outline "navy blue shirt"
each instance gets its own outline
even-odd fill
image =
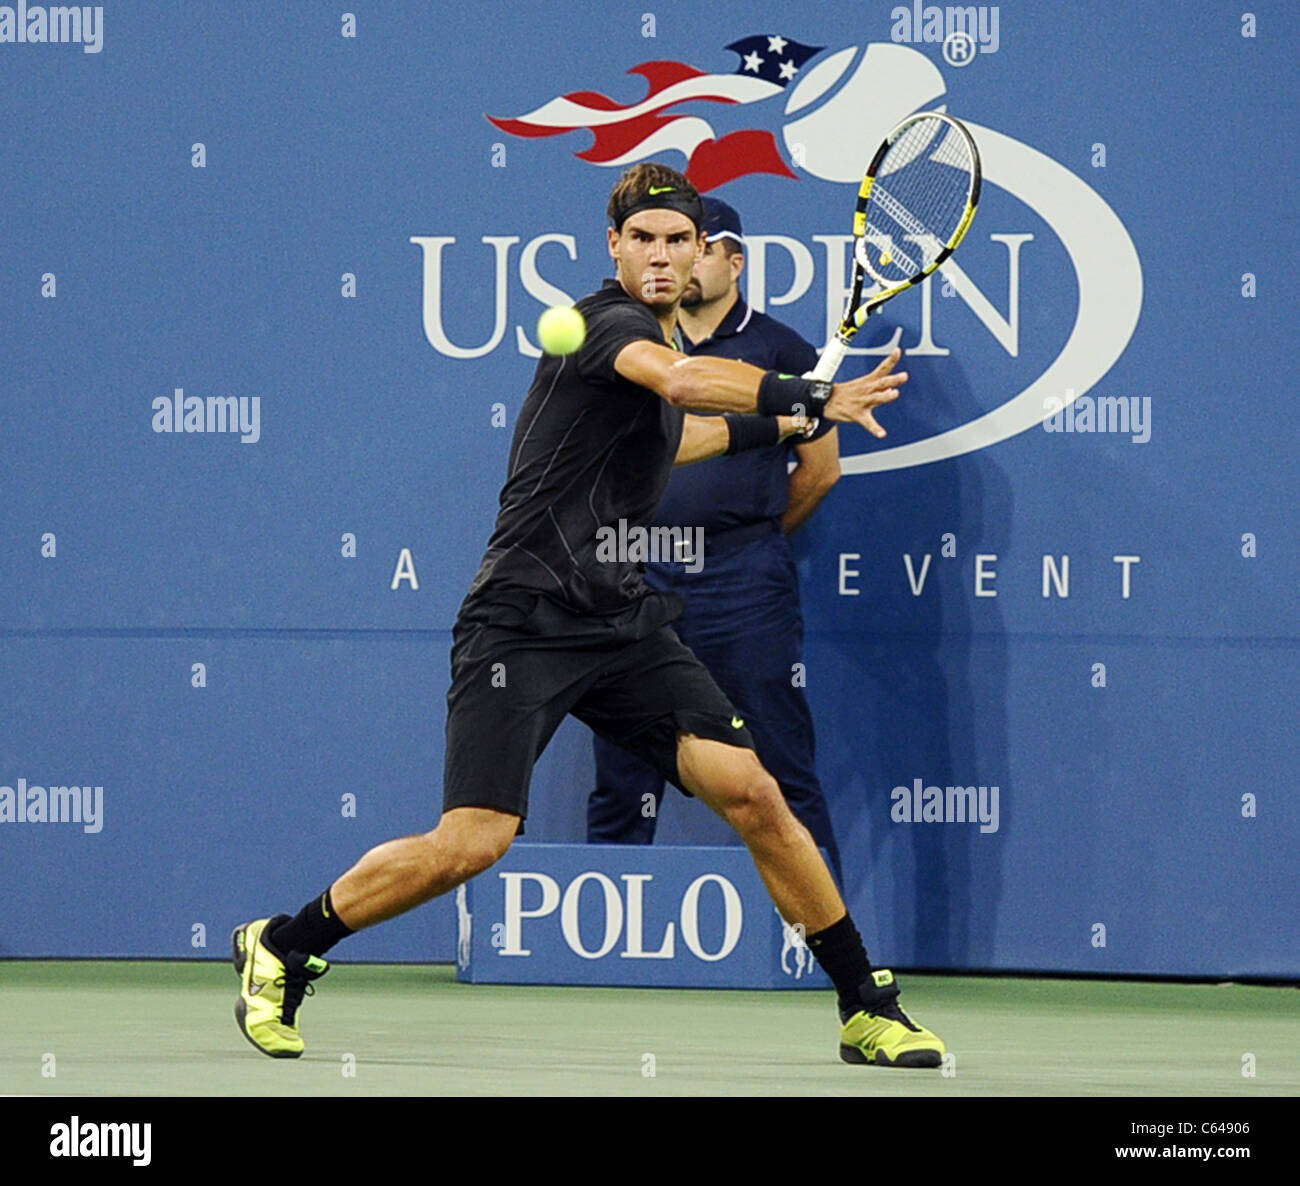
[[[774,446],[719,457],[675,468],[653,518],[656,525],[704,528],[706,539],[733,528],[781,518],[788,506],[789,485],[788,465],[794,446],[806,439],[796,435]],[[794,330],[751,308],[739,296],[712,336],[698,343],[683,342],[688,353],[735,359],[768,369],[800,376],[814,368],[818,352]],[[823,420],[815,435],[822,436],[835,425]]]

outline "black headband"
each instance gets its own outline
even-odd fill
[[[702,199],[693,189],[688,191],[669,186],[665,187],[651,187],[651,192],[639,201],[620,209],[616,214],[614,222],[615,229],[621,231],[623,224],[631,215],[650,209],[668,209],[684,214],[693,222],[698,232],[701,228],[704,218],[704,207]]]

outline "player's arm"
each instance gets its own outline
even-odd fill
[[[817,407],[807,380],[779,379],[776,374],[739,361],[702,355],[685,356],[650,339],[638,339],[621,348],[614,361],[615,370],[625,379],[651,390],[674,405],[688,411],[755,412],[771,415],[799,412],[835,421],[859,423],[879,438],[886,432],[875,420],[871,410],[897,398],[899,387],[908,380],[906,372],[892,373],[902,353],[896,349],[873,372],[860,378],[832,385],[830,396]]]
[[[793,416],[780,416],[768,419],[757,417],[704,416],[688,414],[684,417],[682,438],[673,464],[679,466],[718,456],[777,443],[796,432],[803,431],[800,419]],[[757,422],[750,424],[738,423],[742,420]]]
[[[765,371],[748,363],[704,355],[686,356],[664,345],[645,339],[629,343],[619,352],[614,365],[620,375],[632,382],[652,390],[672,404],[688,411],[751,413],[758,411],[758,393]]]
[[[838,431],[832,428],[828,433],[815,439],[797,444],[795,448],[797,464],[789,477],[789,505],[783,517],[783,527],[786,534],[791,534],[807,520],[841,476],[838,439]]]

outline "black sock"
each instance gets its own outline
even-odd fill
[[[334,909],[329,889],[307,904],[295,917],[279,924],[269,936],[272,945],[283,955],[296,951],[311,955],[322,955],[340,940],[354,933],[338,916]]]
[[[840,1012],[843,1020],[862,1009],[861,985],[870,979],[871,968],[860,934],[847,912],[842,919],[824,930],[808,936],[806,941],[814,956],[834,982],[838,994]]]

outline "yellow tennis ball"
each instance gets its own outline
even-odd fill
[[[585,340],[586,328],[585,319],[575,307],[555,306],[544,311],[539,319],[537,329],[540,346],[548,353],[554,355],[568,355],[578,350]]]

